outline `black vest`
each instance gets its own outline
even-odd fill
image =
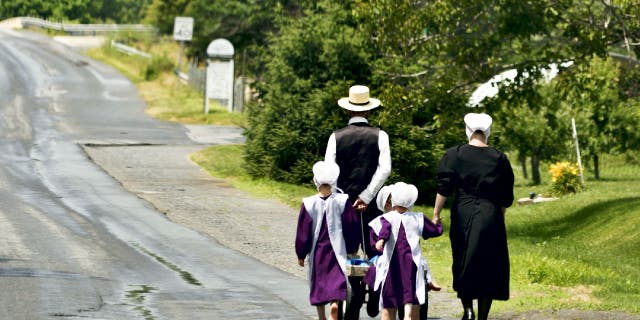
[[[380,151],[378,143],[379,128],[372,127],[366,123],[354,123],[335,132],[336,144],[336,162],[340,168],[340,173],[337,184],[339,188],[349,195],[349,200],[354,201],[357,197],[369,184],[377,168]]]

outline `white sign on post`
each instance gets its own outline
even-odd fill
[[[174,24],[173,36],[174,40],[179,41],[191,41],[192,39],[194,21],[193,17],[175,17]]]
[[[207,49],[207,54],[209,58],[207,64],[206,80],[205,99],[205,113],[209,112],[209,99],[215,99],[223,105],[227,105],[229,113],[233,111],[234,68],[234,62],[233,58],[235,52],[232,44],[227,39],[216,39],[210,43]]]
[[[227,61],[210,61],[207,70],[207,89],[209,98],[214,99],[226,100],[229,99],[229,92],[233,90],[233,77],[229,76],[234,74],[234,64]]]

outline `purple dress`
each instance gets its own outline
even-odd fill
[[[403,225],[401,225],[398,234],[395,247],[390,261],[389,268],[381,296],[384,308],[402,308],[406,303],[418,305],[419,303],[416,293],[416,279],[417,267],[414,263],[410,245],[407,240],[406,233]],[[425,217],[422,235],[424,239],[440,236],[443,231],[442,225],[435,225],[430,220]],[[392,226],[387,220],[381,217],[382,227],[378,236],[371,232],[372,246],[380,239],[388,240],[392,235],[391,230]]]
[[[331,301],[346,300],[347,290],[346,277],[339,264],[330,241],[326,219],[326,215],[323,213],[321,226],[316,244],[313,261],[310,282],[310,301],[311,305],[323,305]],[[303,204],[300,210],[295,244],[297,257],[303,260],[312,250],[314,231],[313,220]],[[358,214],[352,206],[351,202],[347,200],[342,216],[342,228],[347,252],[356,252],[360,243],[360,222]]]

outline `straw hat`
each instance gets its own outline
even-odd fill
[[[338,105],[343,108],[352,111],[369,111],[381,105],[380,100],[370,97],[370,92],[368,87],[361,85],[355,85],[349,88],[349,97],[344,97],[338,100]]]

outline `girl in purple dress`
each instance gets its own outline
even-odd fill
[[[304,258],[308,258],[308,275],[310,283],[310,303],[317,307],[318,316],[320,320],[326,319],[325,312],[325,304],[330,303],[330,319],[338,319],[338,301],[346,300],[348,283],[346,273],[347,253],[356,253],[359,245],[360,223],[359,217],[349,200],[347,194],[335,193],[337,179],[339,175],[339,168],[336,163],[320,161],[313,166],[314,182],[319,193],[303,199],[298,221],[295,245],[299,265],[304,267]]]
[[[425,288],[424,267],[419,238],[421,235],[424,239],[440,236],[442,232],[442,226],[434,224],[421,213],[409,211],[419,196],[416,186],[400,182],[391,187],[391,198],[392,210],[375,219],[369,224],[376,237],[376,249],[382,253],[376,262],[375,290],[381,290],[379,307],[382,311],[382,320],[394,320],[398,308],[404,308],[404,320],[417,319],[419,314],[419,305],[425,303]]]

